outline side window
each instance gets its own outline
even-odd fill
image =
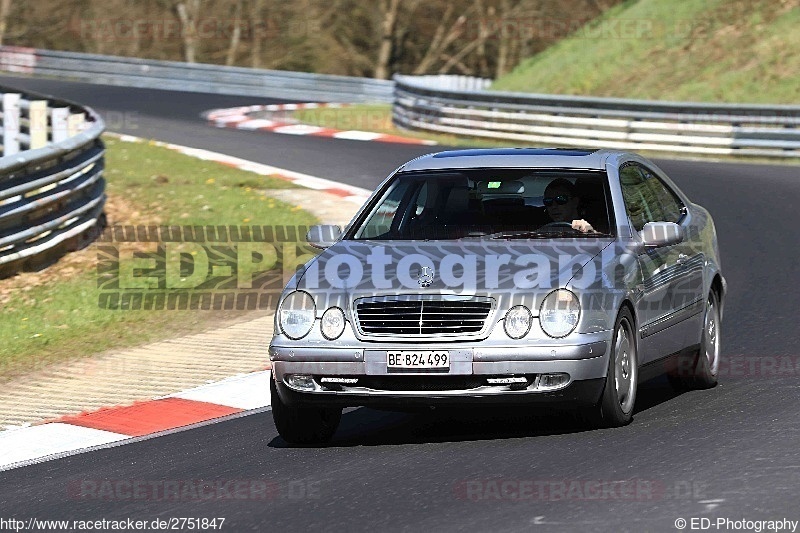
[[[678,222],[682,215],[683,205],[673,193],[651,171],[636,164],[630,164],[620,168],[620,181],[627,212],[635,229],[640,232],[647,222]]]
[[[640,231],[646,223],[652,220],[650,209],[645,199],[646,195],[644,178],[636,165],[625,165],[619,171],[621,187],[627,213],[635,230]]]
[[[655,174],[645,167],[641,169],[654,194],[656,199],[660,205],[662,217],[659,221],[669,222],[673,222],[677,223],[683,215],[683,204],[678,198]]]

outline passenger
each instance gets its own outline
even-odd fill
[[[563,178],[558,178],[549,183],[544,192],[543,203],[547,213],[553,221],[551,224],[562,223],[569,223],[573,229],[585,233],[590,233],[595,231],[591,224],[582,218],[580,214],[580,199],[576,192],[575,186],[569,181]]]

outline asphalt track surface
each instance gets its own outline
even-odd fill
[[[87,453],[0,473],[0,518],[106,519],[192,517],[226,517],[225,530],[455,531],[674,531],[677,518],[783,519],[800,520],[800,359],[797,306],[799,273],[797,228],[800,175],[799,167],[661,160],[656,162],[695,200],[714,214],[729,288],[723,325],[723,374],[716,389],[675,395],[660,379],[641,387],[634,423],[621,429],[585,431],[564,419],[518,412],[399,414],[362,409],[345,412],[340,430],[327,448],[288,448],[277,434],[268,411],[127,445]],[[201,122],[198,113],[210,108],[269,102],[258,99],[131,89],[0,76],[0,83],[49,93],[90,104],[109,117],[112,130],[207,149],[371,188],[402,162],[436,148],[212,129]],[[159,501],[154,497],[78,499],[69,487],[86,480],[173,482],[246,480],[267,483],[274,489],[267,500],[216,499],[204,501]],[[612,483],[623,480],[636,489],[632,494]],[[497,480],[509,482],[502,493]]]

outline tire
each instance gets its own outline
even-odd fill
[[[717,385],[719,368],[720,354],[721,321],[719,311],[719,299],[716,293],[712,290],[707,299],[703,319],[703,327],[700,345],[697,351],[680,361],[676,370],[668,376],[671,383],[676,390],[706,389],[711,388]]]
[[[638,355],[634,324],[631,313],[627,308],[623,308],[618,315],[615,325],[604,390],[597,405],[592,407],[584,412],[583,421],[594,427],[620,427],[628,424],[632,420],[635,404],[638,385]]]
[[[296,407],[287,405],[279,398],[274,377],[270,381],[272,414],[274,423],[280,436],[289,444],[310,445],[327,443],[332,437],[338,428],[342,414],[342,409],[336,408]]]

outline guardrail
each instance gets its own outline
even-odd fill
[[[70,102],[33,93],[0,87],[2,95],[2,113],[0,117],[3,137],[2,156],[0,160],[0,278],[18,271],[42,268],[64,252],[83,247],[99,234],[105,224],[104,146],[100,137],[104,129],[104,122],[93,110]]]
[[[451,89],[433,77],[414,77],[397,75],[393,111],[393,122],[403,128],[500,140],[564,146],[595,147],[708,154],[771,157],[800,157],[800,106],[785,106],[693,103],[545,95],[489,91]]]
[[[596,147],[719,155],[732,155],[783,158],[800,156],[800,106],[712,104],[548,95],[487,91],[488,80],[458,76],[395,76],[394,81],[218,66],[0,46],[0,70],[125,86],[285,98],[290,100],[352,102],[382,101],[393,102],[393,120],[399,127],[506,141],[565,146]]]
[[[0,47],[0,70],[56,77],[84,82],[135,87],[262,97],[282,98],[305,101],[362,102],[392,102],[394,83],[387,80],[222,66],[218,65],[154,60],[15,47]]]

